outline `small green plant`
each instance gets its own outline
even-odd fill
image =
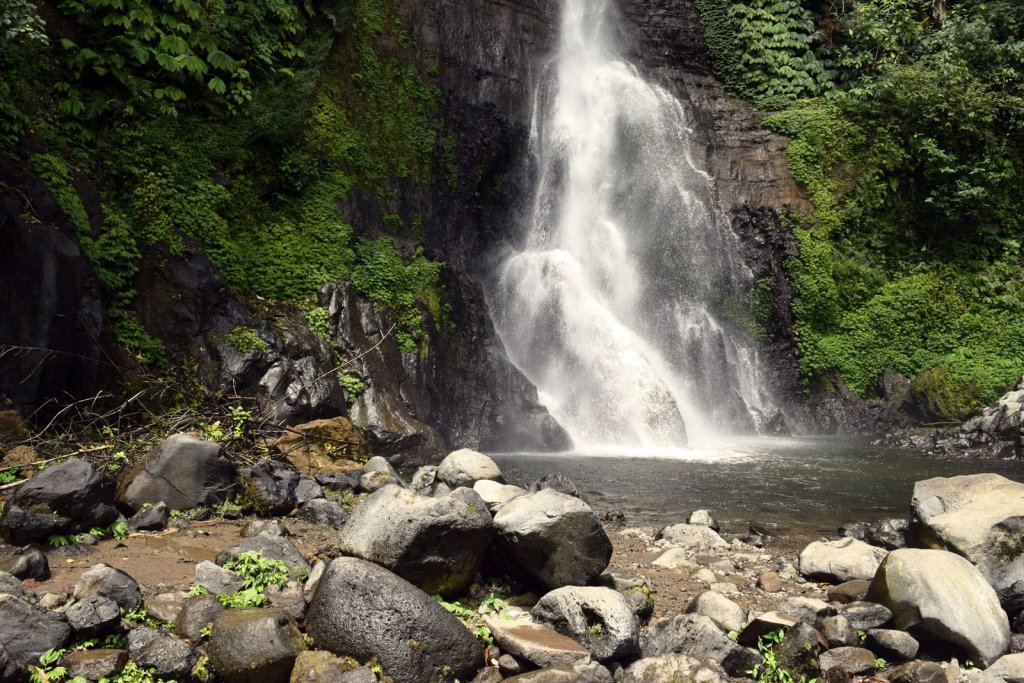
[[[48,539],[48,544],[53,548],[60,548],[68,545],[76,538],[73,536],[58,534],[53,534]]]
[[[252,422],[252,412],[240,406],[232,406],[229,412],[231,419],[231,436],[235,439],[241,439],[245,434],[246,428]]]
[[[98,683],[173,683],[173,681],[167,681],[155,677],[155,669],[144,669],[140,667],[134,662],[129,662],[121,671],[121,672],[112,678],[101,678]]]
[[[816,678],[807,679],[801,675],[798,679],[794,679],[793,675],[778,662],[776,655],[776,649],[784,638],[785,634],[784,630],[778,629],[760,637],[758,641],[758,649],[762,657],[762,662],[746,672],[749,676],[759,683],[818,683]]]
[[[241,513],[243,508],[240,504],[230,500],[226,500],[214,507],[214,513],[218,516],[222,518],[230,514],[236,515]]]
[[[37,665],[30,665],[30,679],[31,683],[49,683],[63,680],[67,675],[67,671],[65,667],[59,666],[55,666],[66,650],[62,649],[50,649],[45,652],[39,657]]]
[[[198,658],[196,663],[191,670],[191,674],[193,678],[199,681],[207,681],[210,677],[210,672],[207,665],[209,661],[208,656],[203,655]]]
[[[490,592],[481,601],[477,611],[481,614],[494,613],[500,612],[505,607],[506,603],[499,593]]]
[[[306,323],[310,330],[316,334],[321,339],[326,342],[330,343],[330,326],[331,328],[330,314],[326,308],[319,306],[312,306],[303,310]]]
[[[883,669],[887,666],[887,662],[884,658],[878,657],[874,661],[874,665],[876,669]]]
[[[193,584],[190,588],[187,594],[191,597],[194,597],[208,594],[208,590],[204,586],[197,584]]]
[[[337,374],[337,379],[342,388],[344,389],[350,403],[365,391],[366,385],[360,377],[354,374],[339,371]]]
[[[257,607],[263,605],[265,588],[272,585],[282,587],[288,582],[288,566],[282,561],[262,557],[258,553],[251,551],[243,553],[224,564],[224,568],[234,571],[243,581],[243,588],[235,593],[218,595],[218,599],[225,608],[240,608]]]
[[[0,485],[12,483],[18,478],[19,466],[15,466],[1,470],[0,471]]]
[[[603,634],[603,626],[600,622],[596,622],[587,626],[587,631],[588,635],[594,636],[598,636]]]
[[[219,441],[225,438],[225,432],[220,421],[217,420],[213,422],[199,425],[205,439],[211,441]]]
[[[122,618],[126,621],[132,622],[155,628],[161,625],[158,621],[149,615],[145,605],[140,605],[132,610],[126,611],[122,610]]]
[[[129,458],[124,451],[115,452],[107,464],[106,467],[109,472],[116,472],[131,462]]]
[[[210,637],[212,629],[210,624],[208,624],[201,628],[199,632],[200,638],[206,639]]]
[[[250,353],[254,351],[266,352],[268,348],[266,341],[262,339],[257,331],[251,328],[239,326],[235,328],[227,335],[226,339],[230,344],[243,353]]]
[[[477,615],[474,611],[466,607],[457,601],[451,602],[446,601],[439,595],[434,595],[432,598],[446,610],[462,620],[471,620]]]

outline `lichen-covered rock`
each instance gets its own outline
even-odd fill
[[[421,590],[380,566],[357,558],[343,557],[331,562],[320,581],[306,617],[306,630],[318,647],[365,661],[373,657],[379,660],[386,674],[392,676],[397,683],[440,683],[454,677],[469,680],[483,664],[482,649],[474,636],[453,616]]]
[[[885,605],[892,611],[895,628],[917,632],[962,649],[970,658],[986,667],[1007,651],[1010,635],[1008,619],[1001,607],[995,592],[978,570],[963,557],[941,550],[902,549],[891,552],[881,565],[869,589],[868,599]]]
[[[427,497],[397,486],[388,486],[373,494],[355,508],[341,535],[341,547],[345,553],[374,562],[392,571],[430,594],[453,595],[468,585],[479,570],[491,540],[493,529],[492,519],[483,500],[472,489],[462,488],[443,496]]]
[[[705,552],[709,550],[728,547],[728,543],[723,539],[712,529],[708,526],[688,524],[677,524],[664,528],[658,537],[668,545],[681,547],[691,553],[700,552]]]
[[[497,536],[505,550],[531,577],[551,589],[569,585],[582,585],[600,574],[608,566],[612,551],[611,543],[592,509],[580,499],[549,489],[515,498],[506,503],[494,517],[494,524]]]
[[[641,659],[631,664],[623,673],[621,683],[661,683],[671,681],[685,681],[695,683],[727,683],[730,679],[727,673],[719,666],[712,662],[704,661],[682,654],[671,653]]]
[[[687,614],[669,618],[664,618],[652,624],[641,638],[641,651],[644,657],[649,657],[673,653],[683,654],[702,660],[710,660],[719,664],[731,675],[738,676],[751,669],[761,661],[760,655],[755,651],[730,640],[710,618],[701,615]]]

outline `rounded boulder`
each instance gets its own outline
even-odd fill
[[[451,679],[470,680],[483,663],[483,648],[466,627],[425,593],[404,579],[373,563],[353,557],[342,557],[332,561],[320,580],[306,616],[306,630],[318,647],[340,655],[348,655],[364,661],[376,656],[386,673],[398,683],[440,683]]]

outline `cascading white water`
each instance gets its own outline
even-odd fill
[[[668,91],[643,79],[636,69],[618,55],[612,35],[610,0],[563,0],[559,53],[546,67],[536,98],[531,142],[538,165],[538,182],[523,246],[504,261],[488,293],[498,331],[513,362],[536,384],[542,402],[571,436],[577,449],[608,447],[680,447],[693,440],[724,431],[749,431],[766,400],[757,378],[756,350],[716,319],[711,310],[749,290],[751,276],[738,258],[737,239],[717,210],[713,181],[692,159],[687,111]]]

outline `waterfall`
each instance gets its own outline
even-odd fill
[[[612,447],[680,447],[721,433],[753,431],[769,403],[758,377],[757,350],[752,340],[724,322],[721,312],[751,291],[751,275],[738,256],[738,241],[717,205],[713,180],[694,159],[690,113],[668,90],[647,81],[616,50],[611,0],[563,0],[559,51],[545,67],[535,98],[530,148],[537,162],[537,182],[531,206],[525,212],[525,243],[505,258],[487,292],[496,327],[511,359],[537,387],[541,401],[572,438],[577,449]]]

